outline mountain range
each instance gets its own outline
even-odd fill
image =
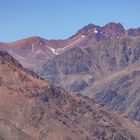
[[[127,30],[119,23],[112,22],[102,27],[92,24],[86,26],[79,30],[76,34],[65,40],[48,40],[36,36],[8,43],[0,42],[0,140],[58,140],[138,140],[140,136],[140,88],[139,84],[140,74],[140,28]]]
[[[112,22],[102,27],[98,26],[99,25],[90,24],[86,26],[81,29],[74,35],[67,39],[61,40],[49,40],[36,36],[30,37],[25,39],[12,42],[8,43],[1,42],[0,45],[0,50],[5,50],[20,62],[24,67],[32,69],[33,68],[37,68],[35,67],[41,64],[39,63],[43,63],[49,59],[63,53],[64,52],[71,48],[80,47],[90,46],[97,43],[98,42],[104,40],[115,40],[119,39],[123,37],[136,36],[140,35],[140,28],[134,29],[133,28],[126,30],[120,23],[116,23]]]

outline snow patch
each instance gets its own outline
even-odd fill
[[[95,27],[94,32],[97,33],[98,33],[98,31]]]
[[[83,34],[82,37],[79,39],[78,39],[74,42],[62,48],[59,48],[55,50],[55,49],[49,46],[48,45],[49,50],[51,50],[54,54],[59,55],[59,51],[60,52],[74,45],[84,39],[85,37]]]
[[[49,47],[54,54],[59,55],[58,52],[54,49],[50,47]]]
[[[86,37],[83,35],[82,38],[79,39],[72,43],[68,45],[63,48],[60,48],[55,51],[58,51],[56,52],[61,51],[74,45],[79,42],[84,38]]]

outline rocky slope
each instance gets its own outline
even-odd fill
[[[135,37],[126,37],[115,40],[101,41],[90,47],[79,48],[79,47],[74,48],[70,49],[64,53],[52,59],[50,59],[47,63],[42,65],[38,70],[38,74],[49,81],[59,86],[63,87],[67,90],[84,93],[83,94],[95,99],[99,103],[111,106],[118,110],[123,112],[135,119],[140,121],[140,114],[139,109],[140,105],[139,94],[139,87],[138,83],[139,79],[140,51],[140,35]],[[110,79],[110,77],[113,77],[116,76],[113,82]]]
[[[83,92],[91,98],[93,98],[98,103],[109,106],[122,112],[126,115],[131,117],[132,118],[137,121],[140,121],[140,84],[139,86],[140,78],[140,64],[136,64],[136,65],[131,66],[117,72],[113,74],[102,80],[100,80],[96,82],[90,88]]]
[[[122,115],[107,108],[96,104],[92,101],[85,97],[79,94],[77,95],[67,92],[60,88],[56,87],[41,80],[35,76],[30,72],[26,71],[18,62],[5,52],[0,52],[0,116],[0,140],[58,140],[101,140],[105,139],[106,140],[110,139],[115,140],[137,140],[140,136],[140,129],[139,125],[134,124],[132,120],[122,117]]]

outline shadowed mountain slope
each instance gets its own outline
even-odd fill
[[[139,121],[140,121],[139,109],[140,105],[139,94],[139,90],[138,90],[140,86],[138,85],[139,77],[140,53],[140,36],[135,37],[127,37],[116,40],[106,41],[101,41],[90,47],[80,48],[74,48],[70,49],[64,53],[50,60],[46,63],[41,66],[38,70],[38,74],[47,80],[59,86],[63,87],[67,90],[83,93],[85,95],[95,99],[98,103],[102,103],[106,105],[112,106],[116,109],[126,113],[126,114]],[[100,92],[97,90],[96,92],[96,88],[100,88]],[[111,79],[111,78],[114,78],[114,84]]]

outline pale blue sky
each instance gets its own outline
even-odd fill
[[[70,37],[72,35],[79,29],[85,25],[92,23],[97,24],[102,26],[109,22],[119,22],[123,24],[125,28],[136,27],[140,27],[140,0],[0,0],[0,41],[14,41],[18,39],[25,38],[31,36],[38,36],[43,37],[49,39],[62,39]]]

